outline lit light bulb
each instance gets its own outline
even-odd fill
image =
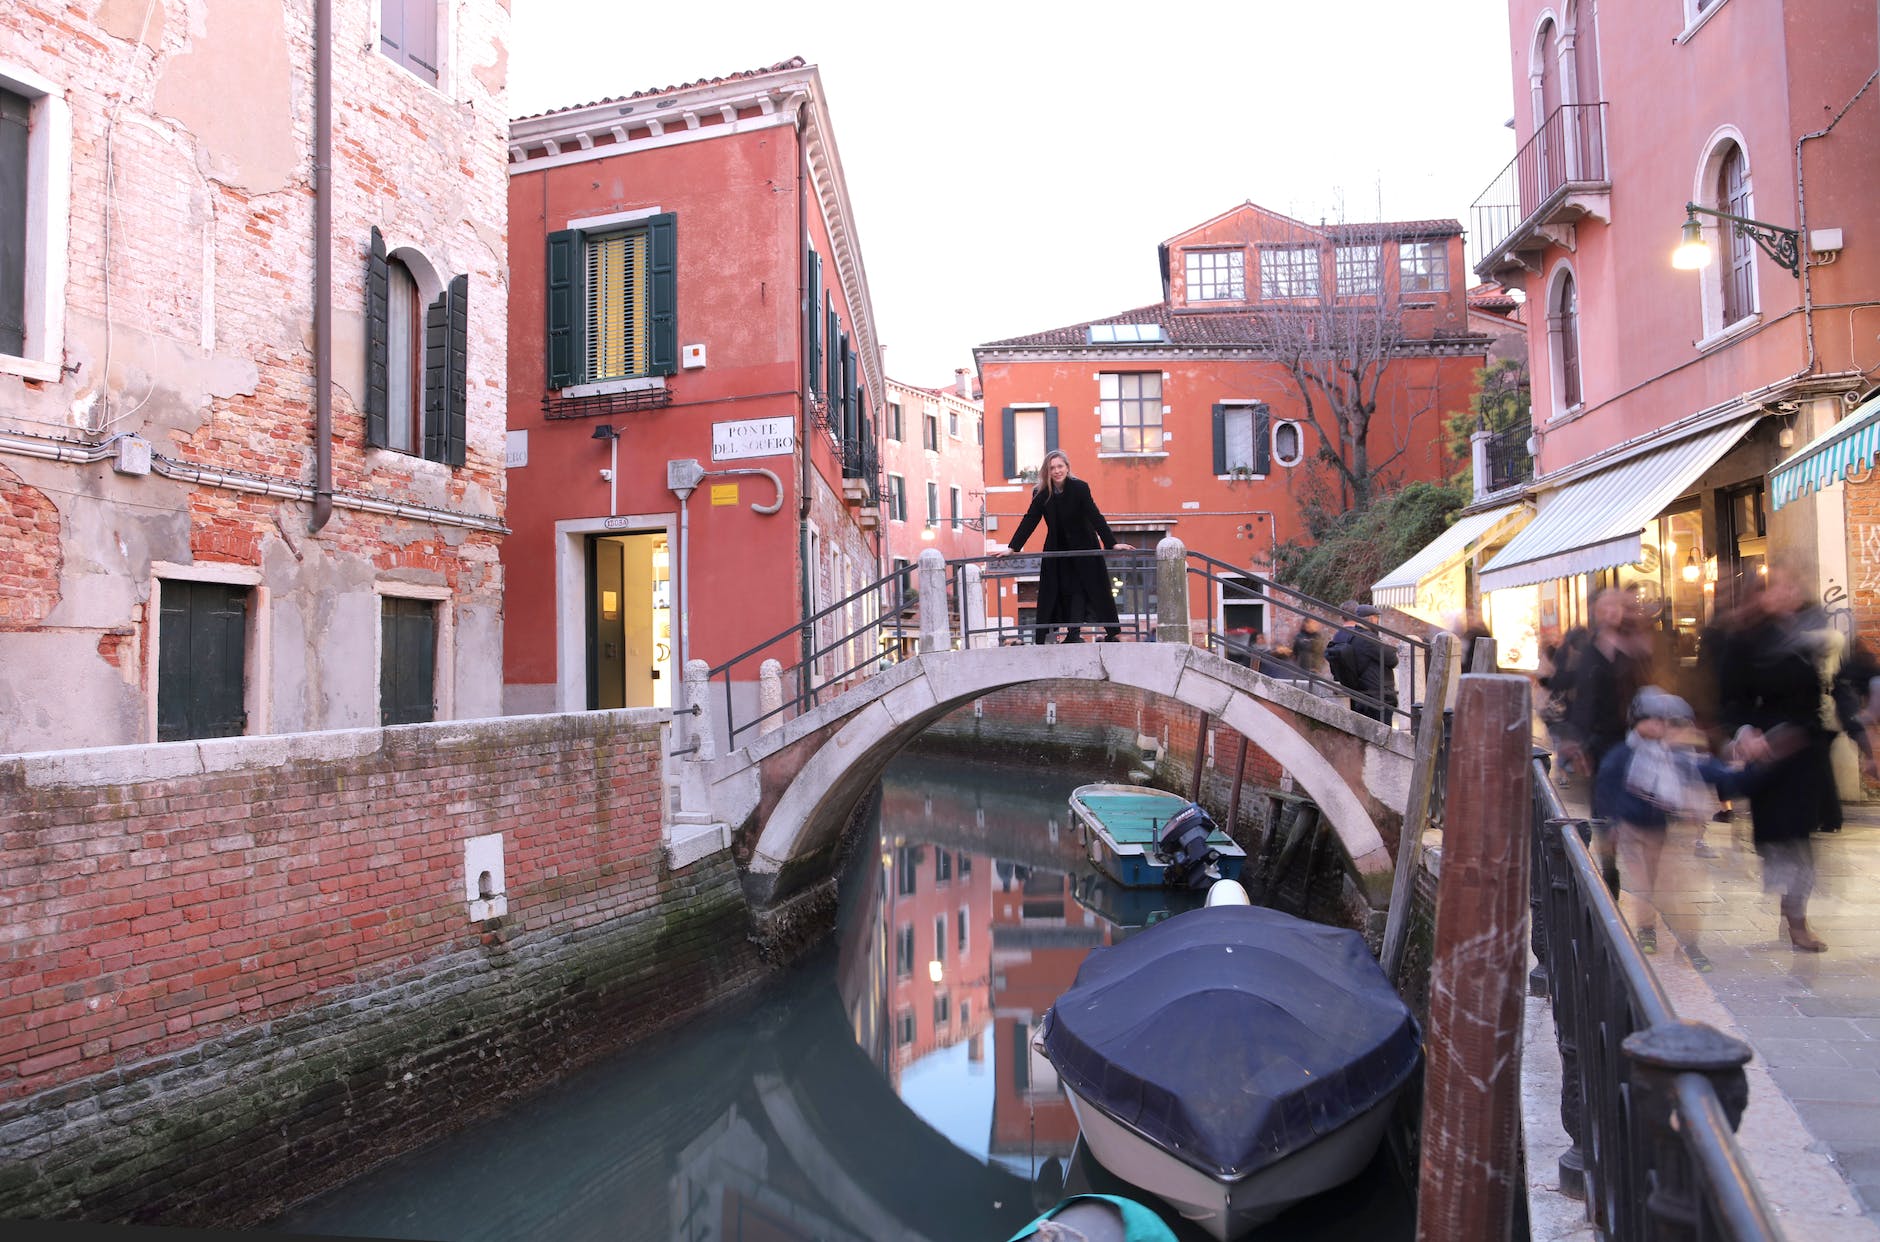
[[[1697,270],[1708,266],[1712,260],[1711,248],[1704,238],[1701,225],[1694,215],[1688,215],[1682,227],[1681,243],[1675,249],[1671,259],[1673,267],[1679,270]]]

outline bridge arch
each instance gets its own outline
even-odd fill
[[[833,851],[853,807],[901,750],[925,729],[956,709],[997,690],[1048,680],[1096,682],[1136,688],[1206,712],[1272,755],[1316,804],[1337,834],[1367,891],[1381,898],[1388,891],[1394,845],[1409,788],[1411,738],[1292,683],[1270,679],[1192,645],[1162,643],[1003,647],[920,654],[790,721],[778,731],[724,757],[703,761],[713,817],[755,837],[745,873],[752,898],[761,906],[780,901],[816,878],[814,862]]]

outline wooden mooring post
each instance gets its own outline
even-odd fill
[[[1461,679],[1449,752],[1443,856],[1430,985],[1417,1226],[1417,1242],[1505,1242],[1511,1235],[1517,1198],[1523,1191],[1519,1150],[1519,1078],[1527,968],[1531,769],[1530,685],[1522,676],[1470,674]]]

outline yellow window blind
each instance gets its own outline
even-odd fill
[[[641,375],[647,371],[648,325],[647,234],[631,233],[587,240],[587,284],[589,303],[587,342],[589,379],[600,380]]]

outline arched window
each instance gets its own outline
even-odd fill
[[[1755,311],[1753,241],[1727,222],[1722,223],[1718,259],[1718,276],[1721,283],[1721,326],[1727,326],[1749,316]],[[1742,148],[1733,142],[1726,142],[1718,153],[1714,195],[1718,210],[1746,218],[1750,216],[1749,181]]]
[[[394,256],[388,260],[386,427],[386,447],[408,453],[419,452],[421,438],[424,322],[418,284],[411,271],[402,260]]]
[[[1558,274],[1548,308],[1550,359],[1554,376],[1555,416],[1564,414],[1579,406],[1583,399],[1578,313],[1577,288],[1571,271],[1563,267]]]

